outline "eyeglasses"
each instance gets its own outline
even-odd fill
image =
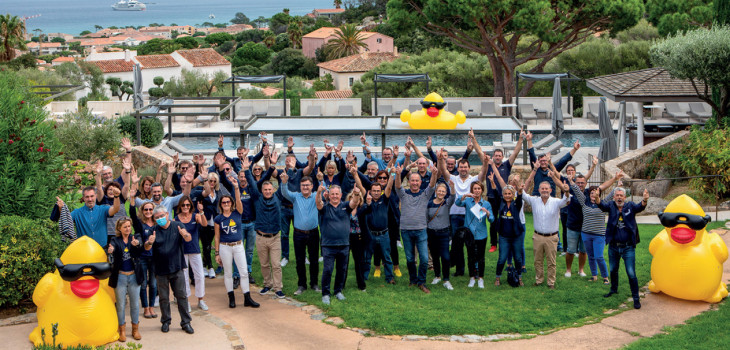
[[[253,171],[262,171],[262,169],[260,168],[254,168]]]
[[[187,204],[182,204],[181,207],[191,207],[191,204],[185,203]]]
[[[69,282],[77,280],[84,276],[91,276],[100,280],[108,278],[111,274],[111,265],[107,262],[84,264],[72,264],[64,265],[62,261],[57,257],[54,262],[56,267],[57,268],[62,279]]]
[[[222,205],[226,204],[230,204],[233,203],[229,200],[227,201],[221,201],[220,204]]]
[[[433,102],[425,101],[421,100],[420,103],[421,104],[423,108],[427,108],[434,107],[438,109],[442,109],[445,107],[446,103],[447,102]]]
[[[690,228],[694,230],[701,230],[712,220],[710,215],[701,216],[681,213],[668,213],[660,212],[658,215],[660,219],[661,224],[666,227],[673,227],[681,224],[685,224]]]
[[[214,183],[217,181],[214,179],[208,179],[208,182]]]

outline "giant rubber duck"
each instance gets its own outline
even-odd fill
[[[111,272],[111,267],[107,260],[107,255],[99,244],[88,236],[83,236],[74,241],[55,262],[57,269],[52,273],[47,273],[36,285],[32,298],[37,307],[38,326],[31,332],[29,338],[35,345],[52,344],[52,325],[58,323],[58,332],[55,342],[64,346],[81,345],[100,346],[117,340],[119,336],[113,289],[108,286],[108,278]],[[45,340],[40,332],[45,329]]]
[[[412,129],[452,129],[456,128],[457,124],[463,124],[466,118],[464,113],[459,110],[455,115],[443,109],[447,104],[439,94],[432,92],[421,101],[422,109],[411,113],[407,109],[402,111],[400,115],[400,120],[409,124]]]
[[[688,196],[683,194],[670,202],[663,212],[659,214],[660,220],[665,229],[660,232],[650,243],[649,250],[653,257],[651,268],[651,275],[652,279],[649,283],[649,289],[653,292],[662,292],[673,297],[688,300],[694,300],[717,303],[728,295],[727,287],[722,281],[723,263],[728,257],[728,249],[722,239],[715,233],[708,233],[705,228],[710,219],[698,203]]]

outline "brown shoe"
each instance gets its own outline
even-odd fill
[[[122,325],[121,324],[118,328],[119,336],[118,340],[121,342],[126,342],[126,324]]]
[[[524,286],[524,284],[521,278],[519,280],[519,286],[522,287]]]
[[[416,286],[416,284],[410,283],[409,283],[408,287],[412,287]]]
[[[556,289],[555,288],[555,286],[553,285],[548,285],[548,288],[552,290]]]
[[[429,289],[424,285],[419,285],[418,288],[422,291],[427,294],[430,294],[431,293]]]
[[[496,286],[500,286],[501,282],[500,284],[500,279],[498,276],[495,280],[494,285]]]
[[[542,283],[539,283],[535,282],[534,285],[535,286],[537,287],[542,285]]]
[[[392,285],[395,285],[396,283],[396,282],[394,279],[389,282],[388,283]]]
[[[141,335],[139,332],[139,324],[132,324],[132,337],[136,340],[141,340]]]

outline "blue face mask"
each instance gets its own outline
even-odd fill
[[[160,226],[165,226],[167,223],[167,219],[166,217],[163,217],[156,219],[156,223]]]

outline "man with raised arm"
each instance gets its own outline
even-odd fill
[[[393,165],[387,165],[394,161],[396,165],[403,164],[403,159],[397,159],[398,153],[397,155],[398,150],[397,146],[390,147],[386,147],[382,152],[382,158],[379,158],[372,156],[369,143],[367,141],[364,131],[363,134],[360,138],[363,148],[363,153],[365,156],[365,161],[368,162],[372,161],[377,163],[379,170],[384,170]]]

